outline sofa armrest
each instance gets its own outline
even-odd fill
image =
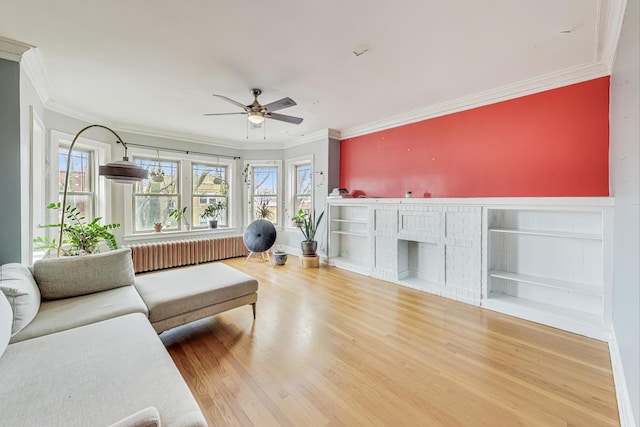
[[[158,410],[154,407],[147,407],[124,418],[109,426],[110,427],[160,427],[161,425],[160,416]]]

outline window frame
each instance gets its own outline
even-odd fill
[[[311,183],[310,200],[310,204],[313,208],[315,205],[315,201],[314,190],[315,186],[314,171],[314,158],[312,154],[310,155],[287,159],[285,163],[287,172],[287,180],[286,209],[288,218],[285,223],[286,227],[292,229],[296,229],[297,227],[295,223],[290,218],[295,215],[297,211],[296,201],[298,194],[296,194],[297,186],[297,167],[306,165],[310,165],[310,177]]]
[[[273,222],[275,226],[279,226],[284,223],[284,209],[282,208],[285,204],[282,197],[283,191],[283,186],[282,161],[278,160],[245,160],[243,163],[243,209],[244,213],[243,216],[244,224],[248,225],[254,220],[255,208],[253,201],[254,196],[253,175],[254,177],[253,168],[268,167],[275,167],[277,175],[276,192],[276,217]],[[244,179],[244,174],[248,166],[251,171],[251,179],[248,184]]]
[[[227,182],[228,187],[226,196],[222,193],[216,193],[198,194],[194,192],[193,183],[189,186],[190,190],[191,216],[193,213],[193,202],[195,198],[201,199],[206,198],[207,200],[206,204],[210,204],[212,198],[215,199],[222,197],[226,198],[226,206],[225,210],[226,216],[226,221],[221,219],[218,226],[224,229],[230,228],[231,218],[230,212],[231,212],[230,206],[232,203],[231,191],[230,166],[219,161],[214,162],[210,161],[192,161],[189,162],[190,170],[190,177],[193,177],[193,165],[200,165],[216,167],[225,169],[225,178],[222,178]],[[191,230],[208,229],[208,224],[195,224],[192,216],[191,217]]]
[[[175,152],[159,148],[161,160],[179,161],[179,169],[178,204],[177,208],[187,207],[189,226],[183,221],[179,228],[164,229],[160,234],[153,231],[134,231],[134,223],[133,186],[129,185],[124,186],[123,232],[123,241],[128,242],[151,240],[159,240],[175,238],[181,236],[197,236],[207,233],[227,233],[235,231],[236,223],[234,204],[235,204],[234,189],[236,161],[229,158],[218,158],[214,155],[198,155]],[[192,179],[192,165],[194,164],[203,164],[219,165],[227,167],[227,172],[229,187],[228,203],[227,210],[228,224],[214,229],[198,226],[194,227],[192,219],[193,196]],[[134,162],[136,157],[153,158],[157,157],[157,151],[139,147],[129,146],[129,156]]]

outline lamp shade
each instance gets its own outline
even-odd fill
[[[142,168],[127,160],[123,160],[109,163],[99,167],[99,175],[120,183],[130,183],[142,180],[148,178],[148,172],[146,169]]]
[[[253,123],[256,124],[261,124],[265,119],[264,113],[261,112],[251,111],[248,114],[248,120]]]

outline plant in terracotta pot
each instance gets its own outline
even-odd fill
[[[162,230],[163,225],[164,224],[156,222],[158,223],[154,223],[154,231],[157,232],[161,232]]]
[[[215,202],[217,203],[207,205],[201,216],[203,218],[209,218],[209,227],[213,229],[217,227],[217,223],[220,216],[221,211],[226,208],[226,204],[221,201]]]
[[[304,239],[301,243],[301,245],[303,256],[315,256],[317,249],[317,241],[315,240],[315,236],[324,213],[324,210],[316,219],[315,210],[312,215],[302,209],[299,209],[295,216],[291,218],[296,224],[303,234]]]
[[[67,205],[64,212],[65,218],[65,223],[63,229],[63,242],[62,253],[66,256],[71,256],[82,255],[100,252],[99,245],[103,241],[109,250],[114,250],[119,248],[114,235],[109,231],[120,227],[120,224],[99,224],[102,218],[97,217],[89,222],[76,207]],[[58,243],[55,238],[51,239],[39,236],[33,239],[35,245],[34,249],[54,249],[58,247]],[[47,206],[48,209],[61,209],[61,203],[52,203]],[[40,225],[39,228],[59,228],[60,224],[54,224]]]

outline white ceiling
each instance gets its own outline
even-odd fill
[[[36,46],[33,56],[45,75],[38,86],[48,108],[129,130],[181,136],[226,145],[247,146],[245,116],[204,117],[203,113],[236,112],[240,109],[210,95],[219,93],[248,105],[252,100],[250,88],[261,88],[263,105],[288,95],[299,105],[278,112],[305,118],[300,126],[268,120],[266,129],[267,141],[282,143],[328,128],[349,134],[376,121],[444,105],[474,95],[513,88],[553,76],[568,74],[605,60],[609,0],[393,0],[256,1],[246,0],[110,0],[0,0],[0,36]],[[263,141],[262,130],[251,130],[249,143]],[[354,48],[366,46],[370,49],[359,57],[352,53]]]

